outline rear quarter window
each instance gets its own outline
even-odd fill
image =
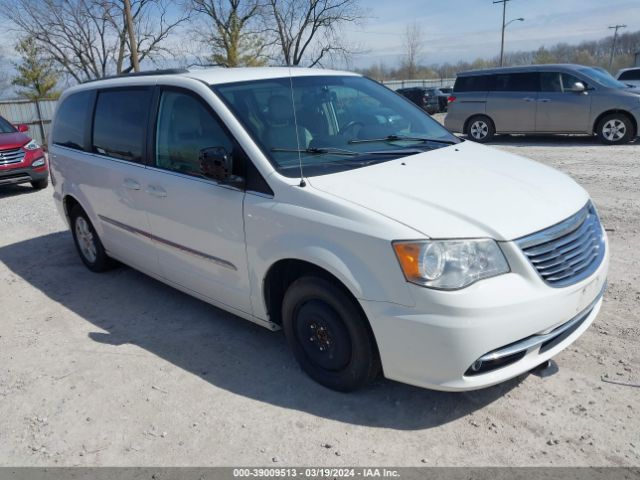
[[[63,100],[56,114],[52,135],[52,143],[66,147],[81,150],[86,150],[86,139],[87,127],[94,96],[94,91],[83,91],[69,95]]]

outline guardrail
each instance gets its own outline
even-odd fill
[[[48,137],[51,121],[57,104],[57,100],[42,100],[38,101],[24,100],[4,100],[0,102],[0,115],[13,124],[25,124],[29,126],[29,136],[44,146]]]

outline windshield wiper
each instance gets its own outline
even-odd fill
[[[288,148],[284,148],[275,147],[271,148],[272,153],[273,152],[306,153],[316,155],[333,154],[337,155],[356,156],[361,155],[361,153],[350,150],[348,150],[330,147],[312,147],[304,149]]]
[[[412,141],[429,142],[447,144],[452,145],[457,143],[456,141],[450,140],[427,138],[401,135],[397,135],[393,134],[385,137],[380,138],[362,139],[353,139],[348,141],[349,144],[371,143],[378,142]]]

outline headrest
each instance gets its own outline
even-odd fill
[[[271,120],[277,123],[286,123],[292,121],[294,114],[291,99],[283,95],[274,95],[269,98],[268,105],[268,113]]]

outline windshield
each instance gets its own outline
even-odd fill
[[[1,117],[0,118],[0,133],[15,133],[16,131],[14,127],[8,121]]]
[[[212,87],[239,119],[278,171],[285,176],[295,177],[300,175],[299,157],[306,177],[348,169],[356,168],[456,143],[460,140],[416,106],[394,92],[371,80],[357,76],[301,76],[225,84]]]
[[[580,68],[579,71],[584,74],[593,79],[603,86],[608,88],[621,89],[628,88],[627,85],[617,80],[607,72],[596,68],[589,67],[587,68]]]

